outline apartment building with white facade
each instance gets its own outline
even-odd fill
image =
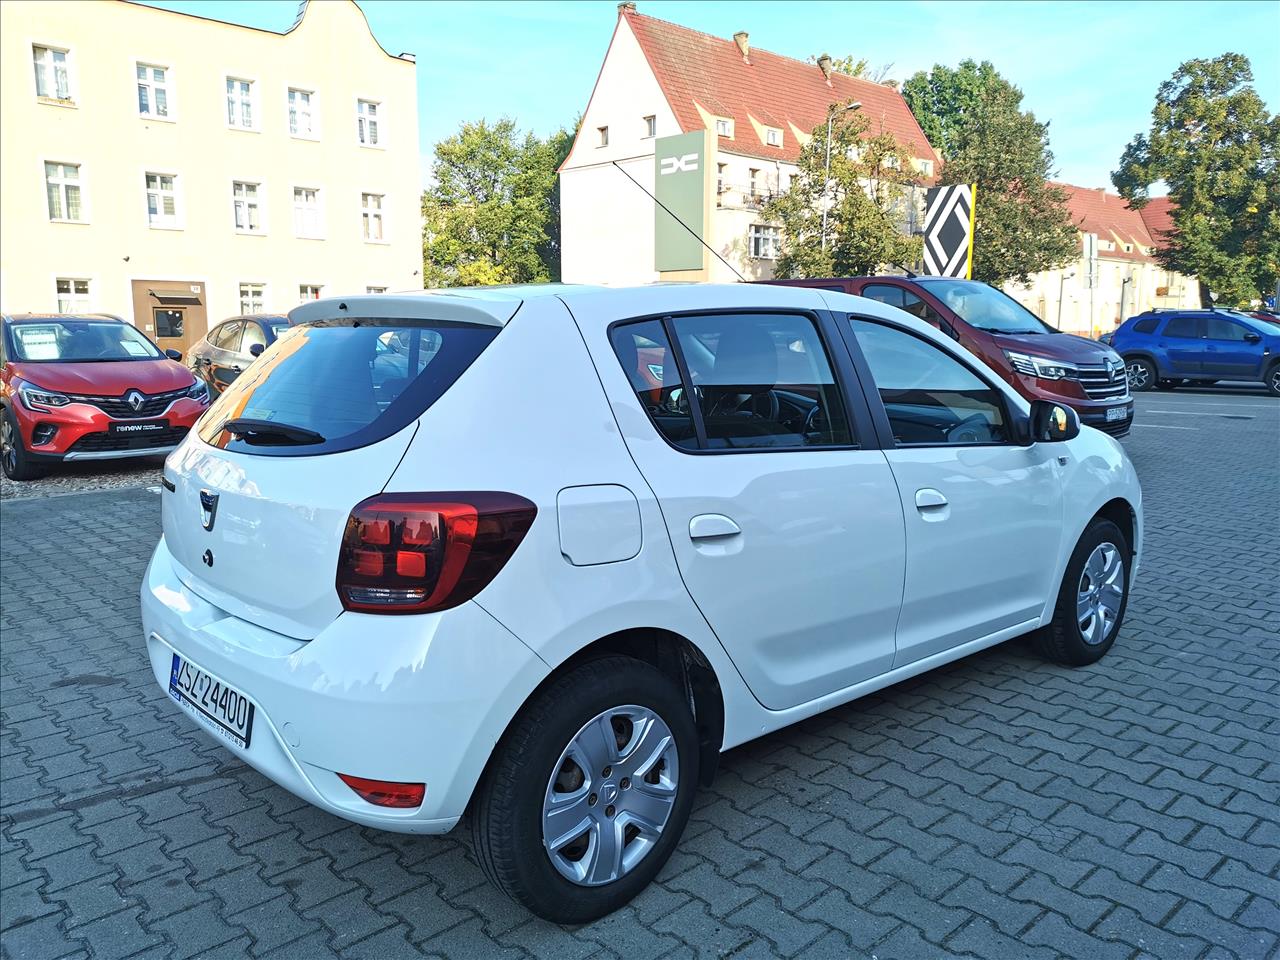
[[[422,286],[416,68],[412,54],[390,55],[375,39],[360,8],[350,0],[302,3],[293,27],[281,34],[115,0],[50,0],[0,3],[0,184],[4,208],[0,224],[0,305],[6,312],[101,311],[124,316],[165,346],[183,349],[225,316],[250,312],[284,312],[306,298]]]
[[[828,59],[816,65],[753,47],[745,31],[725,40],[639,13],[634,3],[621,3],[615,29],[572,150],[561,168],[562,276],[567,281],[621,285],[656,281],[665,278],[655,267],[655,203],[645,191],[655,191],[655,141],[666,136],[710,130],[713,198],[702,238],[747,279],[771,279],[780,237],[779,228],[764,221],[760,208],[773,195],[787,190],[801,150],[834,105],[858,100],[874,134],[886,129],[912,151],[914,171],[926,180],[935,176],[940,162],[898,90],[832,70]],[[680,279],[737,280],[735,272],[711,255],[702,271],[681,271]]]

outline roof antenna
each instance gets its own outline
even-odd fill
[[[913,271],[898,263],[895,262],[890,265],[892,265],[903,271],[907,279],[915,279],[918,275]]]
[[[726,266],[744,283],[749,282],[735,267],[708,244],[679,217],[664,204],[651,192],[619,165],[617,161],[610,161],[613,165],[646,194],[718,259]]]

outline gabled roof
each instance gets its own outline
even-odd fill
[[[1115,242],[1118,249],[1099,252],[1102,257],[1152,263],[1154,257],[1142,251],[1161,246],[1160,232],[1168,229],[1172,224],[1171,214],[1172,202],[1167,198],[1152,199],[1141,211],[1133,209],[1121,196],[1104,190],[1057,183],[1067,194],[1067,205],[1072,219],[1082,233],[1095,233],[1100,239]],[[1126,252],[1123,247],[1126,243],[1134,246],[1133,252]],[[1158,229],[1152,231],[1153,223]]]
[[[635,35],[660,86],[685,133],[706,128],[698,106],[710,114],[734,120],[734,138],[720,137],[719,148],[724,152],[795,163],[802,148],[792,127],[807,135],[827,120],[829,105],[857,99],[873,133],[890,132],[919,159],[933,161],[936,173],[939,160],[899,91],[885,85],[833,71],[828,80],[818,66],[751,46],[745,61],[737,43],[639,13],[625,5],[619,11]],[[750,120],[784,130],[782,147],[768,147]]]

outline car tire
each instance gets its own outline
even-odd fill
[[[1274,363],[1266,373],[1264,383],[1268,391],[1271,395],[1280,397],[1280,362]]]
[[[622,656],[610,656],[586,661],[543,686],[518,713],[494,751],[471,810],[471,831],[478,862],[493,884],[541,918],[563,924],[585,923],[620,908],[644,889],[667,861],[686,825],[698,783],[699,746],[693,717],[681,687],[650,664]],[[615,751],[611,764],[602,766],[609,756],[600,751]],[[653,821],[666,816],[653,834]],[[651,818],[638,821],[642,809]],[[635,825],[648,822],[647,832]]]
[[[1185,384],[1187,381],[1180,379],[1166,379],[1157,380],[1156,387],[1157,390],[1166,391],[1171,391]]]
[[[1126,360],[1126,368],[1130,389],[1134,392],[1143,392],[1153,389],[1158,379],[1156,368],[1150,361],[1142,358],[1134,358]]]
[[[37,478],[45,472],[34,461],[25,447],[17,420],[11,409],[5,406],[0,424],[0,467],[7,478],[16,481],[25,481]]]
[[[1050,660],[1066,666],[1082,666],[1097,662],[1110,650],[1120,630],[1127,606],[1132,558],[1130,545],[1120,528],[1110,520],[1094,519],[1081,537],[1068,562],[1050,623],[1039,632],[1040,650]]]

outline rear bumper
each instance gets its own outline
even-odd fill
[[[141,589],[144,634],[154,675],[167,696],[173,653],[247,696],[256,708],[248,749],[218,741],[273,781],[320,808],[354,822],[399,833],[442,833],[452,828],[463,813],[495,743],[526,698],[549,671],[526,646],[473,602],[440,614],[395,617],[344,613],[311,641],[297,641],[227,614],[182,585],[165,541],[159,542]],[[427,784],[423,804],[415,809],[385,809],[362,800],[337,775]]]

